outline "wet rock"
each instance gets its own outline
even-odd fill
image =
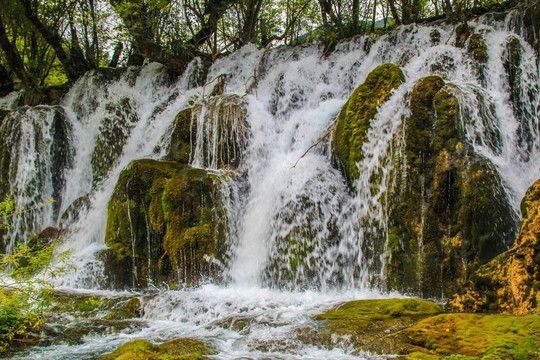
[[[202,355],[210,355],[216,353],[211,347],[200,341],[189,339],[178,339],[157,346],[152,343],[145,340],[136,340],[123,345],[111,353],[100,358],[102,360],[127,360],[131,359],[160,360],[197,360],[210,359]]]
[[[208,345],[201,341],[196,340],[192,339],[177,339],[158,345],[158,354],[165,354],[175,356],[185,355],[189,355],[195,353],[202,355],[211,355],[216,353],[214,349]]]
[[[476,62],[482,63],[486,63],[488,59],[487,48],[485,43],[481,34],[476,33],[469,36],[469,43],[467,49],[469,53]]]
[[[44,196],[50,196],[57,201],[52,204],[55,220],[61,207],[61,194],[65,182],[64,171],[71,163],[73,155],[71,149],[71,127],[63,108],[58,106],[38,106],[33,108],[27,107],[22,107],[4,114],[4,118],[0,127],[0,140],[3,146],[0,150],[0,198],[4,199],[9,194],[10,184],[15,183],[19,165],[19,157],[29,155],[18,151],[26,152],[31,151],[39,154],[36,158],[36,166],[33,183],[29,183],[25,193],[18,193],[17,196],[26,196],[34,199],[35,203],[40,203],[48,201]],[[52,194],[44,195],[36,189],[37,184],[47,183],[51,180]],[[35,231],[29,223],[27,232]],[[31,136],[22,129],[31,129]],[[33,214],[23,214],[28,217]],[[22,122],[26,126],[21,126]]]
[[[539,54],[540,48],[540,3],[536,2],[527,7],[524,12],[523,17],[523,22],[526,32],[527,40],[531,46],[535,49],[537,54]]]
[[[458,311],[481,312],[485,311],[521,314],[536,313],[540,312],[540,179],[530,187],[522,201],[522,219],[519,232],[512,248],[478,269],[469,277],[467,282],[462,286],[454,297],[449,300],[448,304],[449,308]]]
[[[192,109],[192,118],[197,131],[192,133],[192,143],[198,142],[200,148],[192,149],[193,159],[200,166],[215,169],[239,169],[247,147],[250,134],[250,128],[246,120],[247,116],[247,107],[245,102],[240,96],[232,94],[218,95],[200,100]]]
[[[465,45],[467,40],[472,33],[473,33],[471,29],[468,25],[464,24],[459,24],[455,29],[455,33],[456,37],[455,42],[455,46],[459,48],[464,48]]]
[[[346,303],[335,309],[314,317],[320,327],[316,329],[301,328],[297,333],[299,339],[317,346],[333,347],[342,342],[349,344],[358,352],[367,351],[380,354],[402,354],[407,343],[400,335],[404,329],[417,323],[421,320],[442,313],[442,308],[434,303],[408,298],[410,299],[394,299],[362,300]]]
[[[105,242],[109,249],[105,257],[106,272],[115,287],[145,286],[148,279],[158,282],[177,280],[186,284],[196,284],[201,278],[215,276],[216,266],[213,260],[223,256],[225,218],[220,204],[218,187],[220,178],[201,169],[197,169],[174,162],[147,160],[135,160],[121,173],[108,207],[108,215]]]
[[[129,136],[130,132],[133,127],[139,120],[132,102],[129,98],[123,98],[117,103],[109,103],[106,107],[107,114],[100,124],[99,131],[91,161],[94,186],[102,180],[114,166],[122,152],[125,142]]]
[[[357,179],[359,175],[356,163],[362,160],[364,156],[362,150],[362,146],[367,139],[367,133],[370,128],[370,122],[376,114],[379,106],[385,102],[390,98],[392,91],[405,81],[404,76],[400,68],[395,65],[388,63],[379,66],[369,73],[364,83],[355,90],[347,102],[342,108],[335,125],[332,143],[332,155],[342,170],[350,185]]]
[[[166,153],[165,160],[172,161],[176,161],[183,164],[189,164],[193,149],[192,148],[192,143],[196,143],[194,137],[196,136],[197,120],[192,118],[193,108],[187,108],[178,113],[175,118],[172,132],[170,136],[170,141]]]
[[[439,44],[440,40],[440,33],[437,29],[433,29],[430,33],[430,40],[433,45],[435,45]]]
[[[411,116],[405,120],[404,155],[393,155],[393,173],[389,191],[387,244],[390,255],[387,271],[388,285],[393,288],[427,297],[436,297],[454,293],[459,281],[463,280],[470,271],[489,261],[509,247],[515,235],[517,220],[496,171],[487,159],[475,153],[462,132],[458,116],[459,102],[440,77],[430,76],[421,80],[416,84],[410,97]]]

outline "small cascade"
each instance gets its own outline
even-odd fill
[[[16,209],[29,210],[18,214],[11,218],[11,226],[5,239],[6,251],[11,251],[16,242],[28,240],[27,234],[32,234],[56,223],[61,205],[61,196],[65,182],[64,171],[71,163],[71,126],[66,120],[64,110],[60,107],[37,106],[32,108],[23,107],[8,113],[2,121],[0,129],[0,137],[2,144],[0,167],[1,176],[0,181],[0,193],[11,196]],[[45,205],[51,199],[58,199],[53,205]]]
[[[219,95],[199,101],[193,110],[192,117],[195,119],[197,132],[193,137],[194,149],[191,162],[193,166],[202,168],[223,169],[227,167],[236,168],[240,165],[241,159],[246,148],[249,136],[249,125],[246,121],[247,111],[243,102],[242,98],[236,95]]]

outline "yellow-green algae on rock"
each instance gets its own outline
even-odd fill
[[[398,336],[404,328],[408,327],[427,317],[439,314],[443,311],[440,305],[430,302],[411,298],[393,299],[359,300],[346,303],[332,310],[314,317],[321,327],[317,329],[302,329],[297,333],[300,339],[318,346],[332,347],[338,346],[345,337],[357,351],[368,351],[381,354],[391,354],[402,353],[406,343]]]
[[[101,256],[105,261],[107,274],[115,287],[136,286],[144,286],[148,278],[158,281],[166,281],[177,280],[187,284],[197,283],[202,277],[212,276],[213,266],[209,258],[218,256],[222,249],[224,237],[224,221],[218,188],[219,177],[201,169],[194,168],[174,162],[144,159],[133,161],[122,171],[108,206],[108,215],[105,242],[110,250]]]
[[[178,339],[159,345],[159,346],[145,340],[137,340],[126,343],[111,353],[102,357],[101,360],[195,360],[210,359],[202,355],[208,355],[216,353],[210,346],[200,341],[191,339]]]
[[[525,314],[530,313],[540,314],[540,180],[537,180],[528,190],[521,203],[522,218],[519,233],[512,248],[477,270],[459,290],[459,291],[448,303],[450,308],[457,311],[497,311],[505,313]]]
[[[464,314],[444,314],[422,320],[418,324],[403,331],[403,338],[409,343],[407,350],[410,354],[408,359],[417,359],[436,360],[444,359],[477,360],[538,359],[540,355],[540,316],[516,316],[494,315]]]
[[[334,131],[332,143],[332,150],[333,156],[337,159],[349,182],[351,183],[359,177],[358,170],[356,164],[363,159],[364,155],[362,151],[362,147],[367,138],[367,133],[370,127],[370,123],[377,113],[379,107],[390,98],[392,91],[400,86],[405,80],[403,73],[399,67],[390,63],[386,63],[379,66],[370,72],[362,85],[358,86],[342,109],[337,119]]]

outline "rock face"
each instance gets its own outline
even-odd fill
[[[386,265],[387,284],[389,288],[428,297],[439,297],[456,292],[458,281],[464,279],[467,273],[486,263],[508,249],[516,233],[517,220],[494,166],[485,158],[475,153],[462,130],[459,115],[459,100],[439,76],[429,76],[418,81],[410,94],[410,115],[403,123],[403,134],[396,135],[390,156],[392,164],[387,199],[382,205],[388,215],[386,247],[390,257]],[[391,90],[397,87],[404,80],[400,69],[393,65],[385,63],[368,75],[366,82],[357,89],[343,108],[337,120],[332,146],[333,154],[349,179],[349,184],[359,176],[356,163],[363,158],[362,146],[367,139],[367,132],[380,104],[389,98]],[[377,186],[377,180],[373,180],[371,186]]]
[[[457,311],[465,311],[478,312],[485,311],[523,314],[540,312],[540,180],[537,180],[528,190],[522,201],[522,219],[519,233],[512,248],[478,269],[459,290],[459,291],[448,303],[450,308]]]
[[[93,180],[94,185],[101,181],[113,167],[122,152],[125,142],[129,136],[131,130],[137,121],[139,120],[136,113],[133,108],[134,106],[129,98],[123,98],[117,103],[111,103],[106,105],[107,114],[100,124],[99,133],[97,138],[95,148],[91,160]]]
[[[359,177],[356,163],[362,160],[364,156],[362,150],[362,146],[367,139],[367,132],[370,127],[370,122],[376,114],[379,106],[390,98],[391,92],[406,80],[400,68],[393,64],[387,63],[379,66],[369,73],[364,83],[357,88],[343,107],[339,115],[335,126],[332,144],[332,153],[350,184]]]
[[[430,76],[418,81],[410,96],[411,115],[404,123],[405,142],[403,156],[394,157],[392,182],[387,206],[388,216],[388,248],[391,256],[388,267],[389,287],[403,291],[416,293],[426,297],[435,297],[455,292],[458,279],[463,279],[467,272],[487,262],[508,248],[515,234],[516,219],[496,171],[487,159],[475,153],[462,132],[458,115],[459,103],[440,77]]]
[[[177,280],[186,284],[195,284],[204,277],[211,277],[215,275],[216,266],[213,261],[221,257],[223,253],[225,225],[224,218],[220,204],[220,195],[217,187],[220,178],[201,169],[196,169],[174,162],[147,160],[135,160],[121,173],[114,192],[108,206],[108,215],[105,242],[110,250],[101,255],[106,264],[106,271],[114,287],[145,286],[150,281],[156,282]]]

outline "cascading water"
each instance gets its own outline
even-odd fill
[[[464,49],[455,47],[453,26],[437,25],[440,42],[429,40],[434,26],[404,26],[373,41],[370,37],[355,38],[337,45],[335,51],[326,57],[316,45],[281,47],[267,52],[248,45],[228,57],[218,60],[210,69],[206,80],[225,79],[219,96],[210,97],[208,86],[192,81],[198,77],[200,65],[196,60],[175,85],[161,66],[153,64],[119,74],[87,74],[70,91],[60,107],[66,115],[73,157],[65,162],[58,213],[49,210],[32,223],[36,230],[60,222],[75,231],[65,245],[74,248],[78,270],[61,281],[67,288],[94,288],[106,285],[96,253],[104,247],[107,205],[121,170],[132,160],[143,158],[163,159],[175,115],[196,100],[192,118],[198,131],[192,133],[191,166],[208,168],[220,176],[228,176],[221,190],[227,217],[229,247],[222,266],[224,283],[177,291],[163,291],[144,298],[144,330],[130,332],[129,339],[141,338],[162,341],[181,335],[211,341],[219,352],[216,358],[370,358],[370,354],[359,354],[348,348],[329,350],[301,343],[295,335],[298,328],[314,326],[310,316],[350,299],[380,296],[369,289],[383,287],[387,257],[387,204],[392,180],[392,156],[398,156],[404,147],[403,122],[410,114],[407,97],[418,80],[432,74],[444,77],[448,90],[460,100],[460,119],[466,135],[476,151],[494,163],[517,213],[525,189],[540,176],[538,130],[538,64],[532,48],[524,41],[511,13],[503,23],[486,16],[471,24],[485,37],[489,60],[480,71]],[[371,70],[387,61],[401,66],[407,80],[378,111],[363,145],[364,159],[357,165],[360,176],[351,192],[344,177],[332,164],[329,133],[341,108],[356,86],[362,83]],[[18,172],[8,180],[19,206],[28,207],[20,183],[42,184],[31,204],[55,195],[51,179],[51,170],[34,171],[51,168],[50,159],[39,160],[48,165],[37,166],[37,151],[22,150],[30,156],[18,158],[32,163],[18,165]],[[34,358],[91,358],[128,340],[122,335],[89,335],[84,345],[35,349]],[[519,44],[519,69],[513,85],[508,83],[504,61],[509,35]],[[20,109],[10,115],[22,120],[54,113],[56,108],[42,107]],[[50,134],[50,120],[41,120],[43,133]],[[248,325],[240,327],[222,325],[244,319]],[[512,107],[511,96],[521,101]],[[42,136],[49,147],[52,139]],[[16,226],[19,235],[26,228]]]

